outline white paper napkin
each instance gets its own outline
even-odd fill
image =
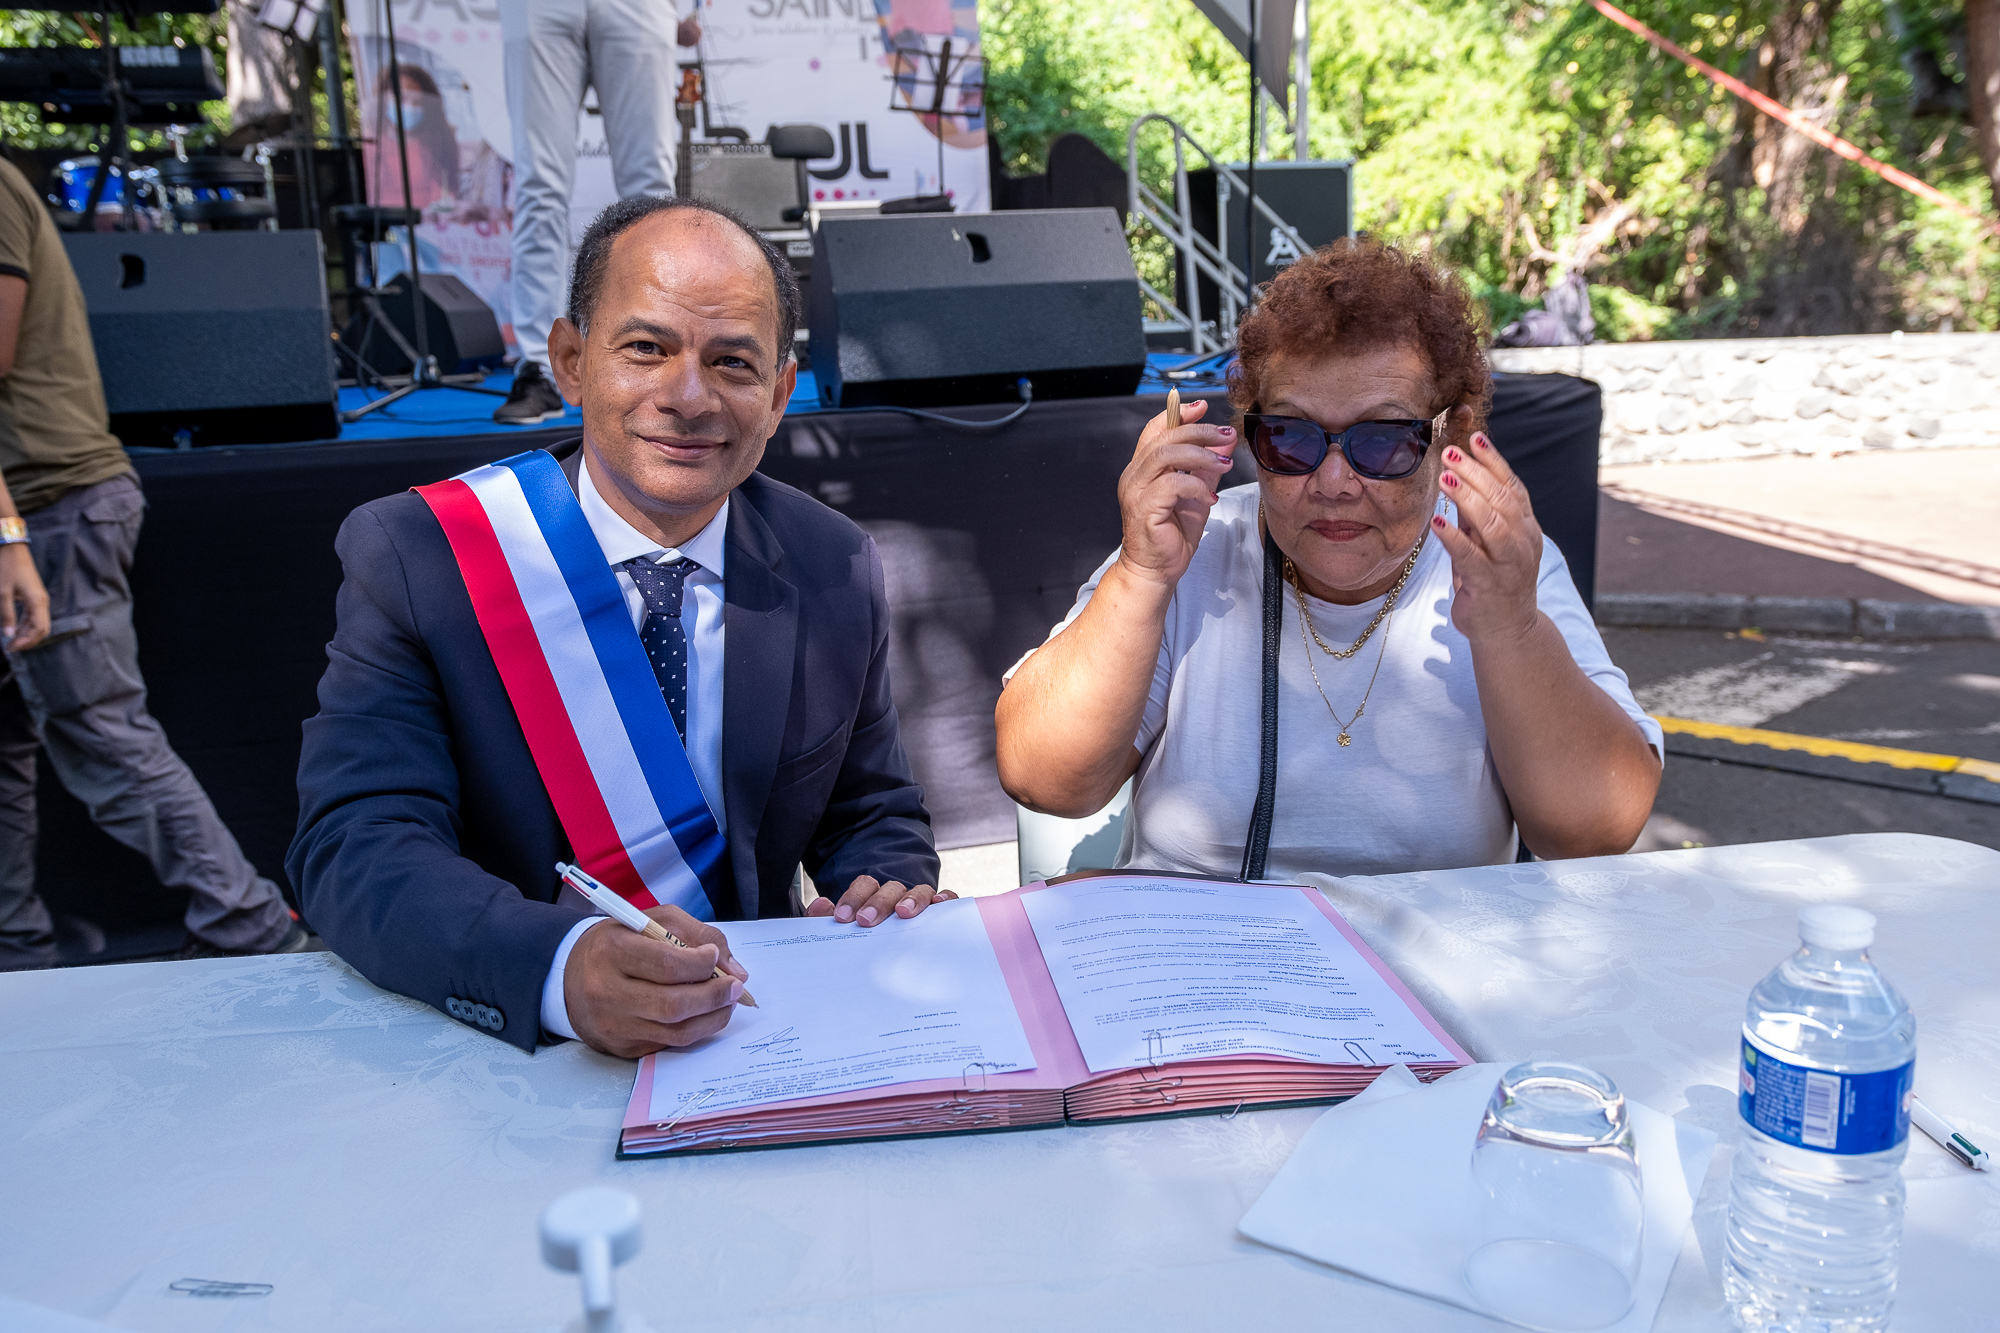
[[[1481,1063],[1424,1086],[1405,1066],[1392,1066],[1359,1096],[1327,1110],[1302,1139],[1283,1168],[1238,1226],[1253,1240],[1407,1291],[1485,1313],[1460,1276],[1473,1242],[1471,1155],[1485,1106],[1506,1065]],[[1612,1329],[1619,1333],[1647,1333],[1658,1310],[1716,1140],[1715,1135],[1629,1102],[1640,1164],[1644,1204],[1644,1233],[1633,1307]]]

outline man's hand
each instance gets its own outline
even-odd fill
[[[1537,586],[1543,550],[1543,536],[1525,488],[1484,432],[1474,434],[1466,445],[1454,442],[1445,446],[1440,487],[1458,507],[1459,521],[1455,528],[1439,516],[1430,521],[1452,560],[1454,587],[1452,622],[1474,644],[1497,635],[1522,636],[1533,629],[1539,621]],[[1456,427],[1467,409],[1459,408],[1452,413]],[[1462,429],[1452,433],[1463,441]]]
[[[642,935],[608,920],[583,932],[571,950],[564,973],[564,996],[570,1023],[580,1038],[597,1051],[632,1059],[664,1048],[689,1046],[724,1028],[749,976],[731,956],[724,934],[675,907],[654,907],[646,914],[692,947],[683,949]],[[730,976],[716,979],[712,974],[719,965]]]
[[[702,27],[698,16],[691,16],[677,23],[677,42],[680,47],[691,47],[697,45],[702,34]]]
[[[11,651],[25,651],[39,644],[49,631],[49,599],[26,543],[0,544],[0,645]]]
[[[1118,492],[1123,534],[1119,563],[1135,577],[1170,590],[1186,570],[1199,543],[1210,510],[1217,498],[1214,487],[1231,466],[1230,456],[1238,440],[1233,427],[1200,425],[1209,403],[1199,400],[1182,406],[1182,423],[1170,424],[1163,415],[1150,422],[1142,432],[1132,460],[1120,478]]]
[[[873,926],[893,915],[907,919],[917,915],[931,902],[955,899],[957,895],[950,891],[939,891],[929,884],[907,889],[899,882],[891,881],[885,884],[872,877],[863,875],[856,878],[837,904],[823,895],[807,905],[805,915],[819,917],[831,916],[839,922],[857,922],[864,927]]]

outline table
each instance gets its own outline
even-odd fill
[[[1306,1110],[626,1163],[612,1155],[633,1066],[569,1044],[531,1056],[364,981],[330,955],[118,966],[0,977],[0,1294],[128,1330],[550,1330],[577,1315],[576,1280],[542,1266],[535,1221],[546,1202],[583,1184],[617,1184],[644,1201],[646,1248],[618,1274],[623,1299],[663,1333],[682,1330],[1273,1329],[1491,1330],[1500,1326],[1245,1242],[1233,1228],[1319,1112]],[[1972,1132],[2000,1141],[2000,977],[1991,964],[2000,852],[1916,834],[1873,835],[1322,882],[1344,913],[1474,1053],[1487,1060],[1561,1056],[1598,1066],[1638,1101],[1724,1134],[1658,1323],[1659,1330],[1725,1330],[1717,1269],[1734,1113],[1734,1037],[1749,987],[1794,944],[1795,907],[1807,901],[1858,902],[1880,916],[1877,957],[1920,1018],[1919,1091]],[[1993,1327],[1990,1265],[2000,1246],[2000,1182],[1966,1171],[1915,1135],[1906,1168],[1912,1186],[1898,1333]],[[169,1295],[181,1277],[272,1282],[272,1296],[223,1301]]]

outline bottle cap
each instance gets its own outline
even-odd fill
[[[1800,938],[1808,944],[1838,951],[1850,951],[1865,948],[1872,944],[1877,920],[1872,913],[1857,907],[1829,904],[1815,904],[1801,909],[1799,916]]]

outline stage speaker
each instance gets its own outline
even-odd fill
[[[1254,182],[1257,196],[1290,225],[1312,250],[1353,233],[1353,162],[1349,160],[1257,162]],[[1256,284],[1272,281],[1280,270],[1302,257],[1288,236],[1258,211],[1250,249]],[[1213,243],[1218,241],[1219,208],[1216,171],[1206,168],[1188,171],[1191,219],[1197,232]],[[1228,204],[1225,257],[1240,269],[1246,257],[1245,231],[1249,224],[1249,201],[1240,188],[1232,188]],[[1219,308],[1219,290],[1211,278],[1198,276],[1202,317],[1214,319]],[[1186,264],[1177,275],[1177,298],[1186,309]],[[1229,168],[1242,178],[1247,165],[1233,162]],[[1175,334],[1173,338],[1185,342],[1186,334]]]
[[[809,285],[811,361],[822,402],[830,406],[920,406],[1015,401],[1017,378],[1028,377],[1039,399],[1128,395],[1135,391],[1146,360],[1138,279],[1118,215],[1109,208],[822,218],[816,233],[813,279]]]
[[[336,386],[322,243],[317,231],[186,233],[70,233],[62,238],[83,292],[113,431],[128,446],[176,447],[321,439],[337,437]]]
[[[457,277],[439,273],[422,274],[428,352],[445,375],[466,374],[498,369],[504,361],[505,345],[494,311]],[[359,354],[371,369],[383,376],[408,374],[412,368],[411,360],[357,302],[357,313],[340,335],[343,346]],[[411,345],[415,346],[415,325],[409,275],[403,272],[386,284],[378,301],[383,314]]]
[[[690,144],[691,195],[730,208],[752,227],[762,231],[794,229],[802,225],[796,218],[786,219],[786,210],[798,211],[803,203],[795,161],[773,157],[770,144],[720,142]]]

